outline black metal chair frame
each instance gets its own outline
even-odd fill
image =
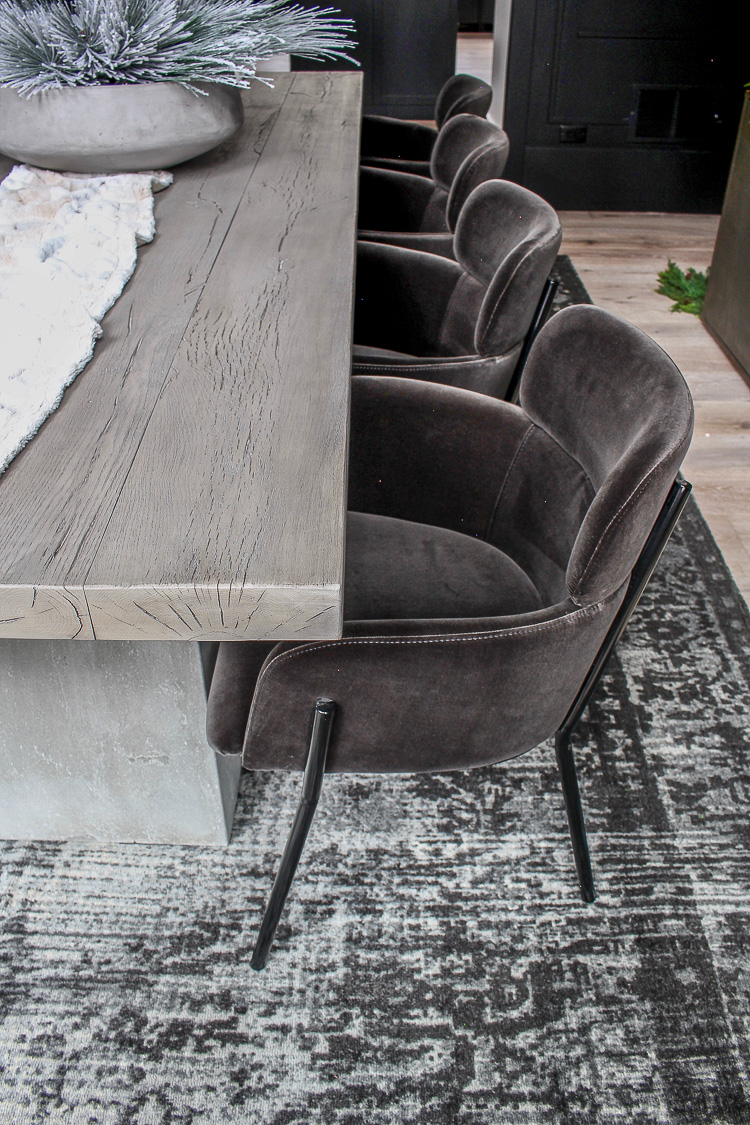
[[[580,794],[571,743],[571,737],[600,679],[608,659],[625,629],[684,508],[692,486],[678,474],[632,571],[625,598],[569,711],[555,735],[555,748],[580,890],[584,902],[591,903],[595,897],[590,857]],[[336,707],[335,701],[324,698],[315,702],[309,752],[303,778],[301,798],[266,908],[251,961],[251,967],[259,971],[265,966],[277,927],[314,815],[321,790]],[[554,287],[538,330],[546,319],[554,292]],[[543,297],[538,311],[543,308]]]
[[[534,341],[551,314],[552,306],[558,287],[558,281],[549,277],[546,281],[520,354],[504,396],[506,401],[517,404],[519,396],[521,377]]]

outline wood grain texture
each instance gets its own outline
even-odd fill
[[[156,198],[157,237],[140,251],[136,273],[105,320],[93,360],[66,393],[61,405],[0,480],[0,636],[117,639],[213,639],[236,637],[335,636],[340,632],[344,542],[345,480],[361,78],[352,74],[279,75],[273,90],[257,85],[247,98],[245,129],[222,150],[175,169],[175,184]]]

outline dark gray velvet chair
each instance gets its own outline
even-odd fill
[[[538,323],[544,289],[561,243],[562,230],[555,210],[537,195],[509,181],[491,180],[475,188],[460,211],[454,237],[455,261],[434,254],[373,242],[359,242],[355,306],[353,368],[354,375],[389,374],[444,383],[499,397],[508,395],[532,326]]]
[[[252,964],[261,969],[312,817],[325,770],[337,772],[406,772],[463,769],[511,759],[554,735],[582,896],[590,902],[595,894],[569,737],[665,544],[690,490],[677,474],[690,442],[694,414],[688,389],[675,365],[651,339],[624,321],[592,306],[576,306],[555,315],[534,343],[517,406],[455,388],[394,378],[364,377],[353,385],[351,464],[343,640],[326,642],[221,643],[208,700],[208,740],[222,754],[242,754],[247,769],[305,770],[303,797],[261,929]]]
[[[437,127],[376,115],[364,115],[362,123],[361,160],[364,165],[393,169],[426,176],[430,174],[430,158],[439,130],[446,121],[459,114],[471,114],[485,118],[492,100],[492,89],[487,83],[471,75],[459,74],[451,77],[443,86],[436,100],[434,115]]]
[[[508,137],[501,128],[482,118],[462,114],[449,120],[442,128],[435,144],[430,162],[431,178],[383,169],[363,168],[360,175],[358,222],[360,239],[385,242],[453,257],[453,235],[460,211],[474,188],[485,181],[502,177],[508,155]]]

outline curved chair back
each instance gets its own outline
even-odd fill
[[[557,255],[562,237],[561,225],[554,209],[537,195],[510,181],[490,180],[474,189],[461,211],[454,236],[455,258],[465,272],[447,311],[442,325],[441,344],[445,354],[503,355],[521,342],[529,329],[542,289]]]
[[[507,135],[501,128],[483,118],[464,113],[451,118],[440,131],[435,143],[430,162],[430,174],[437,188],[449,194],[445,206],[445,219],[450,230],[454,230],[461,209],[474,188],[487,180],[500,178],[507,162],[509,143]],[[430,216],[426,214],[425,221],[429,224]],[[441,206],[445,196],[440,196]]]
[[[369,378],[354,381],[351,492],[352,512],[367,515],[368,535],[352,536],[346,548],[363,584],[355,601],[359,617],[347,622],[342,640],[264,645],[221,645],[209,697],[209,739],[219,751],[243,751],[247,768],[305,769],[302,795],[256,944],[252,966],[263,968],[327,770],[359,772],[442,770],[489,764],[519,755],[553,736],[582,898],[593,902],[594,885],[570,737],[682,509],[690,486],[675,477],[693,432],[693,405],[682,376],[667,355],[638,328],[588,304],[563,309],[544,327],[531,349],[518,407],[463,390],[411,379]],[[497,606],[457,613],[452,598],[470,572],[472,608],[477,589],[524,590],[520,608]],[[423,557],[429,561],[403,601],[394,601]],[[426,609],[425,588],[435,597]],[[493,267],[474,261],[479,273]]]
[[[490,85],[478,78],[465,74],[457,74],[448,79],[438,94],[435,105],[435,120],[439,129],[448,119],[459,114],[471,114],[485,118],[491,104],[493,91]]]
[[[691,441],[694,409],[686,383],[674,363],[653,340],[627,322],[592,306],[573,306],[554,316],[533,344],[521,386],[520,405],[532,422],[552,438],[582,469],[591,498],[571,550],[566,573],[567,592],[577,604],[586,605],[606,599],[628,578]]]

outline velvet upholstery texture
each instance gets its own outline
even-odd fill
[[[659,347],[633,326],[592,306],[575,306],[556,314],[535,341],[518,406],[439,384],[376,376],[354,380],[344,637],[339,641],[277,644],[221,643],[209,696],[207,727],[210,743],[221,753],[243,752],[243,764],[250,769],[304,769],[312,705],[320,695],[336,700],[337,710],[327,767],[330,771],[393,772],[463,768],[512,758],[554,734],[566,715],[625,594],[628,578],[690,442],[693,422],[692,402],[680,373]]]
[[[362,125],[361,160],[364,165],[387,168],[427,176],[431,173],[429,162],[438,131],[447,120],[459,114],[471,114],[485,118],[492,100],[492,89],[486,82],[471,75],[457,74],[447,80],[437,97],[434,114],[437,128],[412,122],[376,115],[364,115]]]
[[[436,254],[372,242],[359,241],[355,305],[353,371],[355,375],[387,374],[439,382],[502,397],[509,383],[562,238],[561,224],[554,210],[537,195],[509,181],[492,180],[475,187],[460,212],[453,239],[455,261]]]
[[[361,169],[358,219],[360,239],[384,242],[453,257],[453,241],[452,237],[461,209],[474,188],[488,180],[502,178],[508,154],[508,138],[502,129],[483,118],[463,114],[448,120],[439,133],[432,152],[429,178],[400,171],[366,167]]]

